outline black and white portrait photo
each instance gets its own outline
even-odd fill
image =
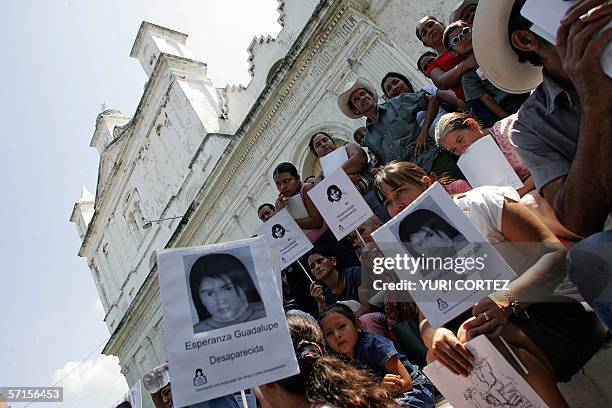
[[[272,235],[275,239],[279,239],[283,237],[285,235],[286,231],[284,227],[280,224],[274,224],[272,228]]]
[[[343,193],[337,185],[331,184],[327,189],[327,195],[328,201],[332,203],[335,202],[339,202],[342,198]]]
[[[465,236],[437,213],[428,209],[418,209],[405,217],[399,224],[399,236],[400,240],[409,252],[415,256],[420,256],[444,258],[454,256],[469,243]]]
[[[195,334],[259,319],[266,317],[265,309],[259,292],[254,282],[254,272],[249,270],[253,264],[249,256],[249,268],[236,255],[229,253],[211,253],[199,257],[190,268],[188,279],[193,306],[197,315],[197,322],[193,327]]]
[[[292,234],[290,225],[280,221],[264,224],[266,235],[237,241],[191,247],[166,249],[156,252],[159,271],[160,297],[165,326],[168,364],[172,369],[172,390],[174,407],[200,406],[199,403],[251,388],[259,384],[267,384],[299,373],[299,368],[287,325],[281,296],[279,256],[272,257],[268,239],[280,243]],[[286,227],[285,239],[274,239],[271,235],[272,226],[277,223]]]

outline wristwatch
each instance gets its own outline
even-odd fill
[[[529,319],[530,317],[528,313],[525,308],[521,305],[516,297],[509,291],[505,291],[504,296],[508,302],[508,307],[512,310],[513,314],[522,319]]]

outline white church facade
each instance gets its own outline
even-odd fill
[[[70,220],[75,223],[82,242],[78,255],[87,259],[106,314],[105,319],[111,336],[102,353],[119,356],[122,371],[131,386],[152,368],[166,360],[164,325],[159,298],[159,287],[154,254],[157,249],[208,244],[246,238],[253,235],[259,223],[256,211],[261,203],[274,201],[277,194],[271,175],[276,164],[285,161],[293,162],[304,177],[311,175],[316,162],[308,147],[309,136],[322,129],[338,140],[349,140],[363,121],[346,118],[337,107],[337,97],[341,89],[358,77],[365,77],[376,85],[388,71],[403,72],[417,88],[427,80],[416,70],[416,59],[425,50],[414,34],[416,23],[423,15],[430,14],[446,20],[455,0],[279,0],[279,21],[283,27],[275,39],[268,36],[255,38],[248,47],[251,78],[249,85],[218,87],[207,77],[207,63],[195,60],[187,45],[187,35],[146,22],[142,23],[130,55],[139,61],[149,78],[133,118],[129,118],[110,108],[98,114],[91,143],[101,156],[95,196],[84,189],[82,197],[75,203]],[[150,398],[144,398],[145,406],[153,407]]]

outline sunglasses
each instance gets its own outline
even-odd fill
[[[460,43],[462,39],[471,33],[471,29],[469,26],[465,26],[467,27],[462,28],[458,35],[454,37],[449,40],[449,48],[453,48],[454,47]]]

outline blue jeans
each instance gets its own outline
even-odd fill
[[[421,372],[419,372],[416,377],[412,378],[413,382],[413,388],[397,397],[394,398],[395,402],[403,406],[414,408],[434,408],[434,387],[430,380]]]
[[[607,327],[612,330],[612,229],[591,235],[579,242],[570,249],[567,256],[567,268],[570,278],[576,285],[580,293]]]

